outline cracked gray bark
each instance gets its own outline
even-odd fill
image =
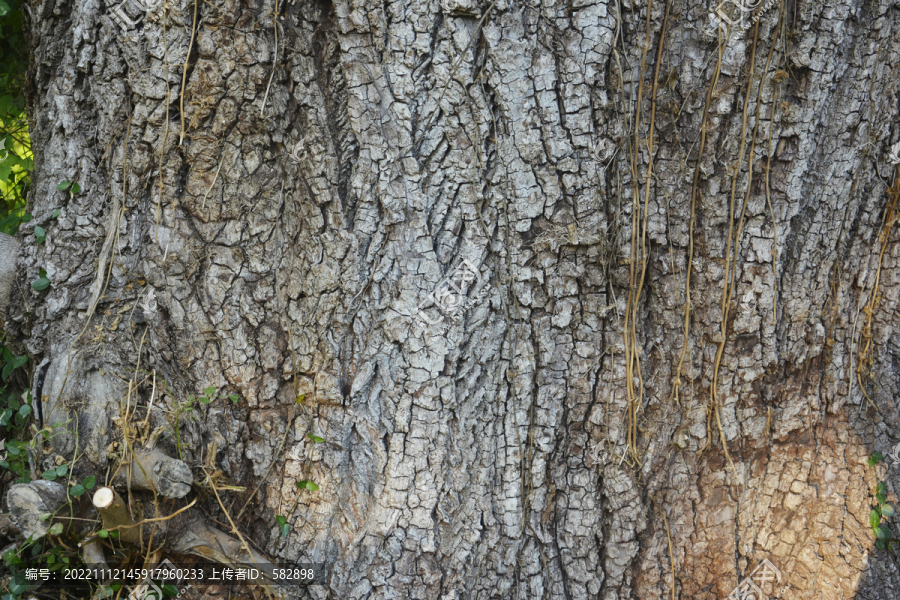
[[[194,2],[178,1],[124,36],[99,2],[30,2],[35,174],[8,319],[13,337],[35,359],[51,358],[43,392],[47,424],[78,416],[79,469],[100,475],[122,458],[122,405],[130,401],[136,437],[144,442],[159,428],[158,446],[177,457],[172,411],[209,386],[240,401],[215,400],[180,422],[181,456],[201,482],[203,464],[248,490],[219,492],[233,516],[261,483],[240,525],[261,551],[286,562],[325,562],[334,598],[723,598],[765,558],[781,571],[788,598],[895,598],[900,581],[896,565],[876,548],[867,524],[877,478],[885,478],[893,500],[898,469],[864,462],[898,443],[900,252],[895,227],[881,240],[896,173],[886,150],[900,138],[900,5],[895,1],[777,4],[725,45],[708,31],[710,6],[672,0],[647,3],[482,0],[198,2],[196,39],[190,46]],[[487,283],[434,327],[417,319],[420,304],[432,321],[442,313],[425,301],[465,258],[478,268]],[[59,180],[79,181],[84,193],[70,198],[55,189]],[[54,451],[71,458],[76,436],[59,435]],[[30,288],[41,267],[53,284],[45,293]],[[635,452],[628,453],[629,414],[637,413]],[[290,536],[280,537],[274,515],[288,516]],[[723,313],[726,267],[735,287]],[[686,280],[689,264],[691,305],[685,337]],[[34,243],[33,225],[48,229],[44,245]],[[304,478],[321,486],[316,493],[297,489]],[[226,522],[213,498],[204,510]],[[646,276],[638,294],[631,269]],[[295,397],[306,397],[292,420]]]

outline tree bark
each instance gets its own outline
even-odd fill
[[[223,524],[230,515],[258,550],[282,562],[325,562],[330,598],[721,599],[767,559],[781,576],[763,587],[764,597],[805,598],[893,598],[900,576],[889,553],[878,551],[868,521],[877,481],[884,479],[892,502],[899,469],[865,460],[899,443],[900,251],[895,221],[900,178],[887,150],[900,139],[900,5],[895,1],[821,3],[787,0],[758,6],[724,31],[709,28],[715,6],[677,0],[651,2],[428,0],[378,3],[346,0],[172,2],[124,34],[99,2],[30,1],[31,127],[36,159],[29,209],[35,218],[20,228],[21,251],[6,321],[12,338],[36,360],[51,359],[41,394],[45,424],[72,422],[51,443],[83,473],[101,477],[152,444],[191,467],[205,512]],[[30,287],[42,267],[52,283],[43,293]],[[77,196],[56,191],[61,180],[80,182]],[[44,245],[34,243],[33,225],[48,229]],[[289,535],[282,537],[275,515],[287,517]],[[214,387],[209,404],[188,400]],[[228,516],[208,491],[215,485]]]

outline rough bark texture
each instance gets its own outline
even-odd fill
[[[891,0],[775,3],[754,26],[724,44],[708,31],[711,6],[696,2],[415,0],[199,1],[195,2],[174,2],[124,37],[101,2],[30,2],[35,172],[12,306],[13,334],[34,358],[51,358],[43,393],[48,424],[78,415],[78,434],[54,438],[57,453],[85,453],[76,468],[101,475],[123,457],[123,427],[138,448],[161,426],[158,446],[178,457],[171,412],[209,385],[242,398],[200,405],[180,423],[181,456],[201,482],[201,464],[248,491],[219,491],[247,537],[273,558],[328,564],[330,593],[339,598],[641,598],[722,599],[765,558],[781,571],[788,598],[897,598],[900,576],[885,552],[876,553],[867,522],[877,477],[886,477],[892,500],[899,469],[864,464],[873,449],[886,453],[898,439],[900,254],[888,187],[898,175],[886,152],[900,137],[900,3]],[[418,307],[465,258],[483,277],[466,307],[434,327],[417,319]],[[78,181],[84,192],[71,198],[55,189],[59,180]],[[30,289],[41,267],[53,283],[45,293]],[[274,515],[288,516],[290,536],[280,537]],[[47,228],[46,243],[35,246],[32,226]],[[295,480],[314,480],[321,490],[298,490]],[[226,522],[213,497],[205,510]],[[295,396],[307,395],[293,420]]]

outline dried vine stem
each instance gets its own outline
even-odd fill
[[[733,285],[733,280],[739,246],[738,240],[742,226],[746,199],[743,204],[737,235],[734,230],[734,216],[737,181],[744,158],[749,102],[755,70],[755,58],[758,41],[759,21],[756,22],[750,60],[750,70],[743,109],[742,125],[738,159],[732,169],[732,179],[729,206],[729,225],[726,249],[721,307],[722,315],[720,326],[720,339],[714,361],[712,382],[710,390],[711,400],[707,420],[707,444],[711,438],[709,422],[712,415],[715,416],[724,453],[735,475],[736,469],[727,446],[727,442],[720,416],[718,390],[718,375],[727,339],[728,318]],[[748,183],[747,192],[748,196],[752,180],[753,138],[749,154]],[[734,243],[734,257],[730,254]],[[729,273],[732,279],[730,286]]]
[[[179,146],[181,145],[185,136],[184,107],[184,98],[186,82],[186,77],[189,60],[193,45],[196,33],[198,5],[198,0],[194,0],[193,22],[190,42],[186,54],[183,68],[182,81],[180,93],[180,109],[181,129],[179,139]]]
[[[691,295],[690,286],[694,245],[694,229],[696,218],[696,208],[702,162],[706,144],[708,117],[712,99],[719,79],[724,51],[724,43],[719,45],[717,60],[708,91],[701,124],[700,142],[696,166],[692,185],[689,227],[689,244],[686,269],[685,290],[684,329],[684,342],[675,375],[672,395],[676,402],[679,400],[679,391],[682,384],[681,375],[683,364],[686,356],[689,339],[691,304]],[[726,41],[730,35],[731,29],[730,21],[724,36]]]
[[[753,161],[760,120],[763,89],[777,42],[781,16],[777,25],[760,82],[758,86],[754,128],[752,133],[748,155],[748,179],[737,230],[732,239],[736,188],[743,156],[748,114],[747,110],[751,93],[755,68],[755,57],[758,41],[759,19],[756,20],[751,57],[751,70],[749,75],[745,99],[741,138],[741,151],[733,173],[729,215],[729,237],[726,249],[725,270],[722,305],[721,337],[715,358],[711,394],[712,398],[711,409],[715,415],[724,452],[732,468],[736,472],[734,465],[729,453],[719,410],[718,385],[718,374],[728,337],[727,333],[728,321],[735,284],[738,256],[746,209],[749,202],[753,178]],[[730,253],[733,241],[734,253]]]
[[[273,65],[269,80],[267,85],[260,112],[260,117],[264,117],[264,109],[270,89],[271,84],[277,65],[278,43],[278,15],[279,11],[278,4],[278,0],[275,0],[274,12],[273,14],[274,36],[274,45],[275,47],[274,52]]]
[[[159,190],[157,200],[155,241],[158,243],[158,238],[159,226],[161,218],[161,208],[163,188],[163,172],[164,156],[166,147],[169,124],[169,106],[170,86],[168,78],[168,69],[167,20],[168,12],[166,11],[163,15],[164,60],[163,58],[164,74],[164,78],[166,82],[166,107],[164,133],[160,153],[158,185]]]
[[[881,246],[873,289],[863,311],[866,316],[863,328],[860,336],[865,339],[865,346],[859,349],[857,369],[857,378],[861,391],[872,406],[877,412],[878,408],[866,392],[862,379],[864,370],[870,362],[869,354],[872,346],[872,334],[871,330],[874,313],[878,302],[878,291],[880,284],[880,276],[883,264],[883,257],[893,227],[900,218],[900,214],[897,213],[897,206],[900,199],[900,165],[898,163],[893,185],[887,191],[888,198],[883,219],[883,225],[877,241]]]
[[[635,268],[637,260],[637,226],[641,211],[638,178],[638,162],[640,150],[640,142],[639,133],[643,80],[647,52],[649,48],[652,2],[647,7],[647,37],[642,57],[641,72],[634,127],[635,142],[632,157],[632,183],[633,189],[632,232],[630,275],[630,285],[625,318],[625,334],[626,388],[628,396],[628,447],[633,459],[640,465],[637,448],[637,420],[643,397],[643,381],[640,364],[636,327],[638,303],[645,280],[649,256],[647,245],[648,209],[653,167],[653,149],[658,81],[669,14],[670,2],[666,1],[666,8],[659,41],[651,93],[651,113],[647,144],[649,158],[645,183],[645,191],[640,242],[641,272],[638,280]],[[635,369],[639,380],[640,387],[636,396],[633,387]]]

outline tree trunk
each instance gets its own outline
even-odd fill
[[[748,12],[726,3],[720,31],[710,16],[717,6],[679,0],[640,2],[438,0],[379,3],[348,0],[175,1],[153,11],[127,33],[100,2],[30,1],[32,136],[37,157],[29,208],[36,218],[20,228],[21,250],[6,323],[36,364],[49,357],[41,413],[45,425],[73,420],[51,443],[80,473],[102,479],[143,448],[155,446],[190,465],[204,511],[222,524],[234,518],[244,537],[277,562],[325,562],[330,598],[722,599],[762,564],[775,579],[763,583],[763,598],[894,598],[900,577],[890,554],[877,550],[868,519],[880,478],[893,501],[899,469],[865,460],[899,443],[900,255],[897,229],[898,171],[888,150],[900,137],[900,3],[771,1]],[[30,286],[42,268],[52,285],[44,292]],[[56,190],[59,181],[79,182],[80,194]],[[35,244],[33,225],[47,229],[46,243]],[[288,535],[282,537],[275,515],[287,517]],[[135,490],[133,496],[152,506],[153,495]]]

